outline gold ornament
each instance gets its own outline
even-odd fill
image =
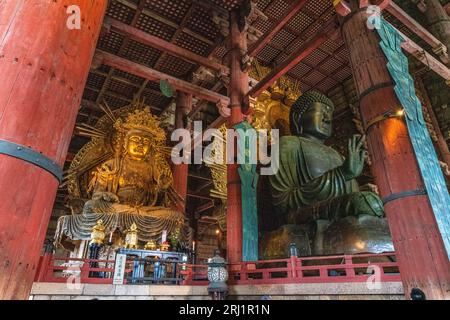
[[[91,235],[91,239],[90,244],[95,244],[102,245],[104,241],[105,237],[105,227],[103,224],[103,219],[102,221],[101,219],[97,221],[95,226],[92,229]]]
[[[134,223],[133,223],[130,228],[125,231],[125,248],[130,249],[138,249],[138,236],[137,225]]]
[[[156,241],[150,240],[152,241],[147,242],[145,246],[144,247],[145,250],[149,250],[153,251],[156,250],[157,246],[155,242]]]

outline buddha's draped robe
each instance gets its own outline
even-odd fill
[[[349,215],[366,214],[382,216],[383,212],[382,202],[374,192],[360,192],[356,180],[346,180],[342,171],[341,167],[345,159],[335,150],[325,145],[305,137],[291,136],[285,136],[280,139],[280,156],[278,173],[270,177],[275,208],[282,214],[286,214],[290,223],[303,223],[310,219],[319,219],[336,220],[340,217]]]

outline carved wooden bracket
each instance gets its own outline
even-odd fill
[[[448,50],[446,46],[444,44],[440,43],[439,45],[432,49],[433,53],[437,55],[441,60],[443,62],[446,64],[450,63],[450,60],[448,54]]]
[[[220,12],[212,11],[212,20],[216,25],[223,37],[228,37],[228,36],[230,32],[230,24],[228,15],[224,15],[224,14]]]
[[[94,56],[91,65],[91,69],[96,70],[102,66],[104,60],[104,56],[101,53],[97,52]]]
[[[252,62],[253,58],[251,58],[246,52],[242,54],[241,63],[241,68],[243,72],[247,72],[251,67],[252,66]]]
[[[216,105],[218,109],[219,113],[222,117],[227,118],[231,115],[231,110],[228,106],[223,104],[222,101],[218,101]]]
[[[229,89],[230,81],[231,81],[229,75],[221,71],[217,73],[217,77],[221,82],[224,87],[228,89]]]
[[[425,0],[412,0],[413,3],[416,4],[417,8],[423,13],[425,13],[427,9],[427,6],[425,2],[423,1]]]
[[[351,13],[351,9],[347,1],[343,0],[334,0],[333,2],[333,6],[334,6],[337,13],[342,16],[346,16]]]
[[[239,22],[238,20],[239,30],[242,32],[249,30],[249,28],[252,22],[259,18],[263,19],[264,21],[268,20],[268,18],[262,11],[258,9],[256,2],[253,0],[248,0],[244,1],[240,8],[239,13]]]

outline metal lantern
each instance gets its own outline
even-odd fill
[[[298,257],[298,249],[296,243],[291,243],[289,247],[289,252],[291,257]]]
[[[225,259],[220,256],[220,251],[216,249],[214,258],[208,259],[208,271],[207,273],[209,282],[208,291],[213,296],[213,300],[224,300],[225,296],[228,291],[228,287],[226,283],[228,279],[228,272],[226,266],[227,264]]]
[[[125,248],[130,249],[137,249],[138,247],[138,235],[137,226],[134,222],[129,229],[125,231],[126,235],[125,236]]]
[[[90,244],[102,245],[104,241],[105,237],[105,227],[103,224],[103,220],[99,219],[96,224],[92,229],[91,233],[91,237]]]

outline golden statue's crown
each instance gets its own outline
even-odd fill
[[[125,119],[119,119],[115,122],[114,126],[117,130],[122,131],[128,131],[133,129],[140,130],[147,132],[151,134],[155,140],[161,141],[165,141],[165,134],[164,130],[160,126],[160,121],[158,117],[151,114],[151,111],[149,107],[145,107],[140,109],[137,109],[130,113]]]

